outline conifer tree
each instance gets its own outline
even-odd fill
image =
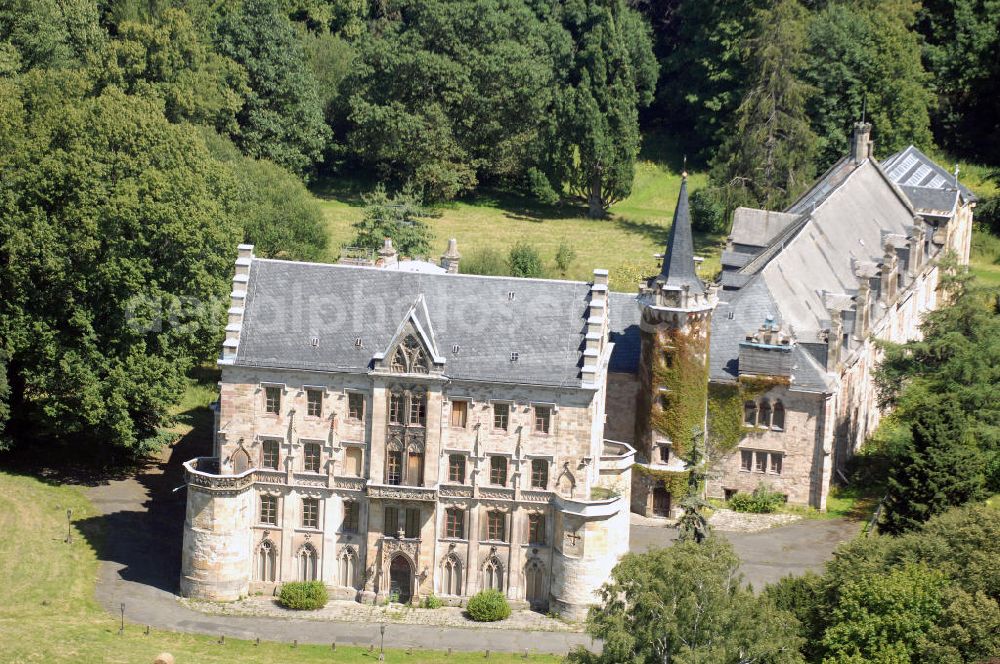
[[[752,83],[737,111],[729,136],[714,165],[714,177],[721,185],[746,194],[739,197],[755,205],[770,209],[781,209],[806,187],[814,174],[813,161],[816,149],[816,139],[804,109],[813,89],[798,77],[806,65],[806,26],[809,16],[798,0],[782,0],[771,8],[757,11],[756,33],[752,43],[753,77]]]

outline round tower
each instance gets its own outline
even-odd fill
[[[683,178],[661,271],[642,288],[640,295],[642,310],[640,325],[641,334],[640,385],[635,438],[641,461],[633,468],[632,511],[651,516],[671,517],[687,485],[686,460],[695,436],[705,430],[708,394],[708,365],[711,316],[717,302],[714,288],[706,288],[696,273],[686,173]]]

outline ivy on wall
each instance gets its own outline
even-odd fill
[[[708,444],[711,458],[715,458],[732,452],[746,435],[760,432],[754,427],[749,427],[744,424],[744,415],[743,404],[747,401],[755,401],[762,395],[775,387],[790,385],[789,377],[779,376],[741,376],[736,384],[710,384],[708,388]]]
[[[662,407],[654,405],[651,416],[652,429],[671,440],[673,455],[681,457],[686,456],[690,449],[693,432],[701,430],[704,424],[706,402],[708,395],[708,378],[706,356],[707,339],[698,339],[698,327],[693,326],[689,332],[672,329],[657,333],[656,351],[651,359],[652,375],[653,403],[661,403]],[[661,387],[666,389],[665,394],[658,391]]]
[[[677,501],[687,496],[688,491],[689,471],[673,471],[652,469],[642,465],[638,464],[633,466],[633,470],[644,479],[648,487],[654,487],[661,482],[666,490],[671,496],[672,500]]]

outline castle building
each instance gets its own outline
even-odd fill
[[[453,240],[439,264],[398,260],[390,242],[373,258],[338,266],[258,258],[250,245],[239,246],[222,358],[213,454],[185,463],[188,494],[182,561],[181,594],[226,601],[298,580],[321,580],[339,599],[415,601],[432,594],[456,604],[484,588],[499,588],[514,604],[581,618],[629,543],[629,513],[672,517],[686,485],[692,446],[699,445],[708,461],[707,495],[722,498],[766,483],[792,503],[824,509],[831,484],[880,419],[872,377],[881,355],[875,340],[905,341],[918,335],[922,315],[939,304],[940,259],[948,253],[967,263],[975,198],[953,176],[912,147],[880,163],[872,157],[869,125],[856,126],[851,151],[784,212],[737,209],[717,284],[706,285],[696,272],[686,178],[682,184],[662,268],[635,294],[609,292],[607,270],[595,270],[591,283],[458,275],[460,255]]]
[[[631,446],[604,439],[606,376],[615,345],[609,335],[608,271],[595,270],[593,283],[456,275],[458,256],[453,242],[440,271],[404,270],[391,260],[377,268],[260,259],[249,245],[240,245],[223,354],[214,454],[186,463],[188,497],[181,585],[183,595],[227,601],[292,580],[322,580],[340,599],[414,601],[432,594],[454,603],[487,587],[501,590],[516,604],[581,617],[628,544]]]

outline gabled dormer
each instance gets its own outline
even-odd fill
[[[433,328],[425,300],[421,293],[416,299],[404,316],[386,347],[373,355],[373,370],[378,373],[385,373],[417,375],[440,374],[444,372],[445,358],[438,352]]]

